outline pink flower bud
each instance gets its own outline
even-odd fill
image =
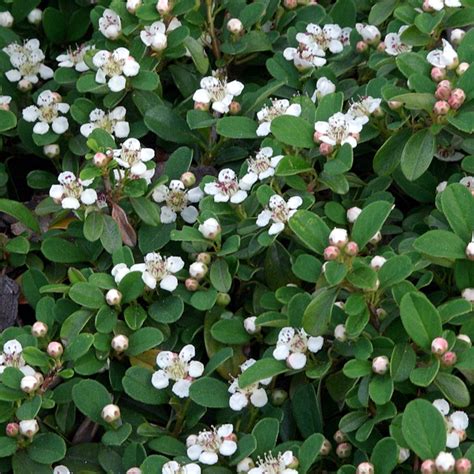
[[[323,133],[316,131],[315,131],[313,135],[313,141],[318,144],[320,143],[320,140],[323,135]]]
[[[380,52],[384,52],[386,48],[386,46],[384,42],[380,42],[378,46],[377,47],[377,51]]]
[[[433,474],[437,472],[436,465],[434,460],[428,459],[423,462],[420,469],[421,474]]]
[[[375,472],[373,464],[372,464],[369,462],[364,462],[360,464],[359,464],[356,470],[356,474],[374,474]]]
[[[320,449],[320,453],[322,456],[326,456],[331,452],[332,448],[332,446],[330,442],[326,439],[325,439]]]
[[[158,0],[156,7],[157,11],[161,14],[159,15],[165,16],[171,11],[173,6],[169,0]]]
[[[432,353],[438,355],[443,355],[447,351],[449,347],[448,342],[445,338],[439,337],[437,337],[432,341],[431,348]]]
[[[96,167],[100,168],[104,167],[108,164],[110,160],[108,156],[104,153],[100,152],[96,152],[93,158],[93,162]]]
[[[334,148],[332,145],[325,143],[321,143],[319,147],[319,149],[320,153],[324,156],[328,156],[329,155],[333,152]]]
[[[118,334],[114,337],[111,342],[111,346],[117,353],[121,353],[127,350],[129,346],[129,340],[127,336]]]
[[[436,102],[434,106],[433,111],[436,115],[445,115],[449,112],[450,108],[450,104],[444,100],[440,100]]]
[[[387,372],[389,368],[389,361],[388,357],[384,356],[379,356],[375,358],[374,358],[372,362],[372,368],[373,372],[379,375],[384,375],[382,374],[388,373]]]
[[[435,97],[440,100],[445,100],[446,102],[449,98],[451,93],[451,88],[446,86],[442,86],[440,82],[435,92]],[[447,81],[443,81],[441,82],[445,82]]]
[[[30,81],[26,79],[23,79],[19,81],[17,85],[18,89],[22,92],[27,92],[31,90],[33,86],[31,82]]]
[[[450,367],[456,364],[457,360],[457,356],[455,352],[449,351],[447,352],[446,352],[442,355],[441,360],[442,365],[447,366],[445,367]]]
[[[38,338],[43,337],[47,334],[48,330],[48,326],[43,322],[42,321],[38,321],[33,324],[33,325],[31,329],[31,332],[34,337]]]
[[[142,474],[142,470],[138,467],[131,467],[133,468],[129,468],[126,472],[126,474]]]
[[[188,171],[188,172],[183,173],[180,178],[180,179],[185,186],[189,188],[189,187],[193,186],[196,182],[196,177],[194,174],[194,173]]]
[[[339,430],[337,430],[334,434],[334,436],[333,437],[335,442],[339,444],[347,441],[347,437],[345,433],[343,431]]]
[[[185,286],[187,290],[192,292],[197,291],[197,290],[199,287],[199,282],[194,278],[187,278],[185,281]]]
[[[61,343],[54,341],[49,343],[47,347],[47,351],[48,355],[54,358],[56,358],[60,357],[63,353],[63,347]]]
[[[362,53],[368,50],[368,44],[364,41],[358,41],[356,45],[356,50],[358,53]]]
[[[6,427],[5,432],[8,437],[16,437],[19,433],[19,427],[18,423],[12,422],[10,423],[8,423]]]
[[[431,70],[431,77],[435,82],[439,82],[446,78],[446,74],[445,69],[444,69],[437,67],[433,67]]]
[[[336,451],[336,455],[341,459],[345,459],[349,457],[351,455],[352,451],[352,445],[348,443],[342,443],[337,446]]]
[[[424,0],[422,6],[423,11],[428,12],[432,12],[433,10],[433,9],[430,4],[430,1],[428,0]]]
[[[358,244],[356,242],[350,241],[346,246],[344,250],[347,255],[351,256],[355,256],[358,254],[359,250]]]
[[[329,246],[325,248],[324,253],[324,259],[328,261],[332,260],[336,260],[339,256],[340,255],[340,251],[338,247],[334,246]]]
[[[459,88],[455,88],[451,93],[451,97],[453,97],[458,100],[461,104],[464,103],[464,102],[466,98],[465,92],[461,89]]]
[[[457,474],[468,474],[471,472],[472,466],[471,462],[469,459],[465,458],[461,458],[456,461],[455,467],[456,471]]]

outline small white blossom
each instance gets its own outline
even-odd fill
[[[443,48],[430,51],[427,56],[427,61],[432,65],[439,68],[446,68],[451,69],[456,68],[459,63],[458,55],[450,43],[444,39],[442,39]]]
[[[53,474],[71,474],[71,472],[67,466],[63,465],[56,465],[53,470]]]
[[[289,467],[296,464],[293,452],[288,450],[283,453],[278,453],[277,457],[275,457],[270,453],[265,453],[263,458],[258,458],[256,466],[248,471],[248,474],[298,474],[298,470]]]
[[[292,369],[297,370],[302,369],[306,366],[307,358],[307,352],[316,353],[323,347],[324,339],[320,336],[316,337],[310,336],[309,337],[303,329],[295,329],[291,327],[285,327],[280,330],[276,347],[273,352],[273,357],[278,360],[286,360],[288,366]]]
[[[68,68],[73,68],[79,72],[84,72],[89,70],[89,68],[85,62],[84,57],[87,52],[93,49],[93,46],[87,45],[82,45],[74,49],[68,49],[68,51],[56,57],[59,67]]]
[[[128,136],[130,132],[129,122],[125,121],[126,109],[122,106],[118,106],[108,113],[98,108],[95,109],[90,112],[89,117],[90,122],[82,125],[81,124],[80,131],[83,136],[87,138],[95,129],[99,128],[104,130],[118,138],[124,138]]]
[[[23,119],[29,122],[36,122],[33,128],[33,132],[37,134],[44,135],[51,129],[58,134],[62,134],[68,130],[69,126],[67,118],[60,115],[68,112],[70,107],[67,103],[63,103],[60,94],[47,90],[40,93],[37,99],[37,106],[32,105],[25,108],[22,113]]]
[[[316,84],[316,88],[311,98],[312,101],[315,102],[323,97],[336,91],[336,86],[332,81],[325,77],[320,77]]]
[[[240,187],[246,190],[250,190],[254,183],[259,180],[261,181],[274,175],[278,163],[283,159],[283,155],[273,156],[273,149],[270,147],[262,147],[257,153],[254,158],[247,158],[247,172],[240,181]]]
[[[168,351],[161,351],[157,356],[156,363],[159,368],[153,375],[151,381],[152,385],[158,389],[163,389],[168,387],[171,381],[173,381],[172,392],[177,396],[181,398],[189,397],[189,389],[194,379],[198,378],[203,374],[204,366],[201,362],[192,360],[195,356],[195,348],[191,343],[182,348],[179,354]]]
[[[377,43],[380,41],[381,35],[380,30],[375,26],[361,23],[357,23],[355,28],[365,42],[372,45]]]
[[[380,256],[374,256],[371,260],[370,264],[373,269],[378,270],[386,263],[386,259],[384,257]]]
[[[162,474],[201,474],[201,469],[199,465],[195,463],[184,464],[180,464],[175,461],[169,461],[163,465],[162,470]]]
[[[280,195],[273,195],[269,201],[268,208],[263,210],[258,216],[256,222],[257,226],[264,227],[268,225],[271,220],[273,222],[268,231],[269,235],[274,235],[283,231],[286,224],[296,212],[303,202],[302,198],[298,196],[290,197],[287,203]]]
[[[181,26],[181,22],[176,18],[172,20],[167,27],[162,21],[157,21],[146,27],[140,33],[140,37],[142,41],[146,46],[151,47],[151,49],[157,52],[164,50],[167,46],[167,35],[172,31],[180,26]]]
[[[10,44],[2,50],[9,56],[10,62],[13,68],[5,73],[6,78],[11,82],[26,81],[27,84],[36,84],[39,80],[38,76],[45,80],[52,78],[54,74],[53,70],[43,64],[45,57],[44,53],[40,48],[40,44],[38,39],[29,39],[22,45],[15,43]]]
[[[454,456],[450,453],[446,452],[440,452],[437,456],[435,462],[437,472],[442,473],[446,473],[453,472],[455,465],[455,460]]]
[[[461,2],[458,0],[428,0],[428,6],[437,11],[439,11],[447,7],[453,8],[457,8],[462,6]]]
[[[42,10],[38,8],[34,8],[36,9],[31,10],[27,16],[27,18],[28,22],[34,25],[37,25],[41,23],[43,14]]]
[[[251,316],[246,318],[245,318],[243,323],[244,327],[247,333],[252,334],[252,335],[257,333],[260,329],[260,327],[256,325],[257,316]]]
[[[200,82],[200,89],[196,90],[193,96],[194,103],[209,105],[212,104],[212,109],[217,112],[224,114],[229,112],[229,107],[234,97],[238,96],[242,93],[244,86],[241,82],[235,80],[230,82],[227,81],[227,77],[217,72],[213,72],[213,75],[202,78]]]
[[[239,379],[237,378],[232,381],[228,390],[231,395],[229,402],[230,408],[235,411],[239,411],[246,407],[249,402],[255,407],[260,408],[266,405],[268,401],[268,397],[265,388],[260,385],[266,386],[271,383],[272,378],[270,377],[254,383],[244,388],[240,388],[239,383]],[[240,365],[241,373],[242,373],[254,364],[257,361],[253,359],[249,359]]]
[[[237,445],[233,431],[233,424],[225,424],[216,429],[202,431],[197,435],[189,435],[186,441],[187,447],[187,457],[193,461],[198,460],[201,464],[212,465],[217,464],[219,455],[226,456],[230,456],[235,453],[237,449]]]
[[[469,423],[469,417],[464,411],[455,411],[450,414],[450,404],[444,399],[438,399],[432,402],[436,409],[442,414],[445,419],[447,434],[447,438],[446,447],[453,449],[459,447],[460,442],[464,441]]]
[[[463,290],[461,294],[464,299],[471,303],[474,303],[474,288],[467,288]]]
[[[247,191],[242,188],[234,171],[228,168],[225,168],[219,172],[217,180],[209,183],[206,183],[204,187],[204,193],[214,196],[214,202],[229,202],[236,204],[243,202],[247,196]]]
[[[337,227],[333,228],[329,235],[328,239],[330,244],[341,248],[343,247],[347,244],[349,239],[347,230],[342,228],[335,228]]]
[[[3,347],[3,351],[0,355],[0,374],[2,374],[6,367],[14,367],[20,369],[22,373],[26,376],[34,376],[35,370],[31,367],[26,364],[22,354],[23,349],[21,343],[15,339],[13,339],[4,343]]]
[[[154,289],[158,286],[163,289],[172,292],[178,287],[178,280],[174,274],[180,271],[184,266],[184,261],[179,257],[162,257],[159,253],[151,252],[144,257],[144,264],[136,264],[131,267],[129,271],[138,271],[142,272],[142,279],[149,289]]]
[[[459,45],[464,38],[466,34],[465,30],[458,28],[456,28],[451,31],[450,38],[450,42],[456,45]]]
[[[39,430],[39,426],[37,421],[35,419],[32,419],[28,420],[23,420],[19,422],[19,425],[20,433],[24,436],[28,438],[32,438]]]
[[[343,145],[347,142],[354,149],[357,145],[357,134],[362,130],[362,126],[360,123],[356,122],[350,117],[340,112],[338,112],[330,117],[327,122],[325,121],[317,121],[314,127],[319,136],[319,140],[322,142],[333,146],[338,145]]]
[[[9,28],[13,25],[14,21],[14,19],[12,15],[9,11],[2,11],[4,12],[0,12],[0,26],[2,27]]]
[[[165,203],[161,208],[161,213],[160,218],[161,222],[166,224],[176,221],[178,213],[184,221],[191,224],[196,222],[199,213],[198,209],[190,204],[198,203],[203,198],[204,194],[198,186],[191,189],[187,189],[182,181],[178,180],[172,180],[169,184],[169,186],[161,185],[155,188],[152,196],[154,201],[158,203]]]
[[[346,213],[347,219],[349,223],[354,223],[357,219],[363,210],[358,207],[353,207],[349,209],[348,209]]]
[[[113,150],[113,155],[114,159],[121,167],[130,171],[135,177],[140,177],[147,172],[147,166],[145,163],[153,159],[155,155],[154,149],[148,148],[143,148],[138,140],[134,138],[130,138],[123,142],[121,148]]]
[[[95,78],[96,82],[102,84],[107,84],[109,88],[112,92],[118,92],[124,90],[126,86],[126,78],[136,76],[139,72],[140,66],[136,60],[131,56],[128,49],[121,47],[111,52],[104,50],[98,51],[93,58],[93,63],[98,69]]]
[[[385,45],[385,52],[392,56],[396,56],[402,53],[411,51],[413,46],[403,43],[401,39],[401,35],[408,27],[407,25],[403,25],[399,30],[398,33],[388,33],[386,36],[384,41]]]
[[[301,113],[301,108],[300,104],[292,104],[286,99],[272,99],[270,106],[264,106],[261,110],[257,112],[257,117],[259,124],[256,132],[258,136],[268,136],[271,132],[271,121],[277,117],[284,115],[289,115],[299,117]]]
[[[201,224],[200,224],[198,229],[201,234],[206,238],[211,240],[215,240],[221,232],[221,227],[218,221],[214,218],[208,218]]]
[[[114,278],[117,285],[118,285],[125,276],[132,271],[125,263],[119,263],[112,268],[111,273],[111,274]]]
[[[120,35],[122,30],[120,17],[114,10],[110,9],[105,9],[101,18],[99,18],[99,31],[107,38],[113,40],[117,39]]]
[[[348,110],[346,115],[355,122],[361,125],[366,124],[369,120],[369,118],[380,106],[382,99],[378,98],[374,98],[370,96],[360,97],[359,101],[353,102]]]
[[[64,209],[79,209],[81,203],[85,205],[91,205],[95,203],[98,197],[96,191],[93,189],[84,189],[92,183],[92,180],[83,181],[77,178],[72,172],[67,171],[62,173],[57,177],[60,184],[51,186],[49,194],[56,202],[59,202]]]

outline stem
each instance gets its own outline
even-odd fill
[[[221,53],[220,55],[219,43],[217,38],[214,24],[213,7],[213,0],[206,0],[207,13],[207,17],[209,28],[209,32],[211,37],[212,43],[212,47],[213,53],[216,59],[220,59]]]
[[[181,433],[185,419],[185,416],[190,404],[190,399],[189,397],[181,408],[177,413],[176,422],[172,435],[174,437],[176,437]]]

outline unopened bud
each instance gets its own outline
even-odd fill
[[[380,42],[377,47],[377,51],[380,52],[384,52],[386,50],[386,46],[384,42]]]
[[[31,375],[27,375],[29,376],[25,376],[21,379],[20,386],[22,391],[29,394],[30,393],[34,392],[38,386],[38,382],[35,376]]]
[[[344,324],[338,324],[335,328],[334,332],[334,336],[336,340],[340,342],[344,342],[347,340],[347,336],[346,329]]]
[[[327,247],[324,250],[324,259],[328,261],[335,260],[339,257],[340,253],[339,247],[333,246],[332,245]]]
[[[344,442],[338,445],[336,449],[336,455],[341,459],[345,459],[349,457],[351,455],[352,451],[352,445],[349,443]]]
[[[449,112],[450,108],[451,108],[449,103],[447,101],[443,100],[439,100],[434,104],[433,111],[435,114],[440,116],[445,115]]]
[[[358,41],[356,45],[356,50],[358,53],[362,53],[367,51],[369,47],[367,43],[364,41]]]
[[[136,13],[137,9],[142,5],[142,0],[127,0],[126,7],[128,12],[132,14]]]
[[[241,106],[239,102],[236,101],[232,101],[229,106],[229,112],[231,115],[235,115],[239,114],[241,110]]]
[[[382,308],[377,308],[376,311],[376,315],[379,320],[384,320],[386,318],[387,314],[387,312]]]
[[[465,92],[461,89],[459,88],[455,88],[457,89],[452,90],[450,97],[448,101],[450,105],[453,109],[458,109],[464,102],[466,98]]]
[[[203,223],[199,225],[199,232],[206,238],[211,240],[215,240],[219,236],[221,232],[221,227],[218,221],[213,218],[208,218]]]
[[[129,346],[129,340],[127,336],[123,335],[117,335],[112,339],[111,343],[111,347],[116,351],[114,352],[121,353],[127,350]]]
[[[96,167],[100,168],[104,167],[109,163],[110,159],[107,155],[107,154],[100,152],[96,152],[93,158],[93,162]]]
[[[435,82],[439,82],[446,78],[446,73],[445,69],[437,67],[433,67],[431,70],[431,77]]]
[[[12,422],[7,424],[5,430],[6,436],[11,437],[16,437],[19,433],[19,427],[18,423]]]
[[[245,474],[255,467],[255,463],[254,462],[250,457],[247,457],[243,459],[237,464],[236,470],[237,468],[237,474]]]
[[[389,368],[389,361],[388,357],[384,356],[379,356],[375,358],[374,358],[372,362],[372,368],[373,372],[379,375],[384,375],[382,374],[388,373],[387,372]]]
[[[406,448],[400,447],[398,453],[398,458],[397,460],[399,464],[401,464],[405,462],[410,456],[410,450]]]
[[[343,248],[347,244],[349,240],[347,230],[342,228],[333,228],[329,235],[329,241],[330,245],[335,246],[339,248]]]
[[[455,468],[457,474],[469,474],[471,473],[472,465],[470,460],[466,458],[461,458],[456,461]]]
[[[156,7],[157,11],[161,14],[159,15],[166,16],[172,9],[172,5],[170,5],[170,1],[168,0],[158,0]]]
[[[389,100],[388,103],[388,105],[391,110],[395,110],[400,109],[403,105],[403,103],[399,101],[391,100]]]
[[[347,437],[345,433],[342,431],[341,430],[337,430],[334,434],[333,438],[336,443],[339,444],[347,441]]]
[[[39,338],[46,336],[46,335],[48,331],[48,327],[44,322],[40,321],[36,321],[32,326],[31,331],[31,333],[34,337]]]
[[[194,105],[194,110],[204,111],[208,111],[209,109],[209,103],[197,102],[195,102]]]
[[[382,235],[380,231],[376,233],[369,241],[370,244],[375,245],[381,241],[382,239]]]
[[[469,68],[469,63],[465,62],[461,62],[456,69],[456,74],[459,76],[463,75]]]
[[[245,317],[243,324],[245,329],[247,333],[252,335],[260,332],[262,328],[258,325],[256,325],[256,321],[257,317],[255,316],[251,316],[246,318]]]
[[[446,452],[440,452],[437,456],[435,462],[435,466],[438,473],[450,473],[454,470],[455,466],[455,460],[454,456],[450,453]]]
[[[461,341],[462,341],[470,346],[472,345],[472,342],[469,336],[465,334],[459,334],[458,336],[457,334],[457,339]]]
[[[244,26],[240,20],[236,18],[231,18],[227,23],[227,29],[230,33],[234,35],[238,35],[242,34],[244,30]]]
[[[180,178],[181,182],[185,185],[184,186],[189,188],[189,187],[193,186],[196,182],[196,177],[194,174],[194,173],[188,171],[188,172],[183,173]]]
[[[231,298],[229,294],[219,292],[216,300],[217,305],[224,307],[228,305],[231,301]]]
[[[434,354],[442,356],[448,349],[449,347],[448,341],[445,338],[441,337],[437,337],[432,341],[431,348],[431,352]]]
[[[209,265],[211,262],[212,257],[211,256],[209,253],[205,252],[202,252],[197,255],[196,260],[197,262],[201,262],[207,265]]]
[[[63,353],[63,347],[61,343],[54,341],[49,343],[47,347],[47,351],[48,355],[54,358],[56,358],[60,357]]]
[[[60,152],[60,148],[58,144],[52,144],[48,145],[43,146],[43,153],[49,158],[53,158],[59,156]]]
[[[350,256],[355,256],[358,254],[359,250],[358,244],[356,242],[350,241],[346,246],[344,250],[347,255]]]
[[[20,421],[19,426],[19,430],[22,435],[28,438],[32,438],[39,430],[39,426],[37,421],[34,419],[30,419],[32,420],[26,420]]]
[[[369,462],[364,462],[359,464],[356,470],[356,474],[375,474],[374,465]]]
[[[106,294],[106,296],[105,296],[107,304],[111,306],[115,306],[120,304],[122,300],[122,294],[119,290],[115,289],[110,289]]]
[[[319,147],[319,153],[320,151],[321,155],[326,156],[331,155],[334,149],[334,147],[333,146],[327,143],[321,143]]]
[[[36,8],[32,10],[31,10],[27,17],[28,22],[31,24],[36,25],[40,24],[42,19],[43,13],[41,9],[37,8]]]
[[[298,0],[283,0],[283,6],[287,9],[294,9],[296,8],[298,4]]]
[[[430,0],[423,0],[422,9],[426,12],[430,12],[434,11],[432,7],[431,8]]]
[[[357,219],[363,210],[358,207],[350,207],[352,208],[348,209],[346,213],[347,219],[349,222],[350,223],[354,223]]]
[[[434,460],[428,459],[423,462],[420,469],[421,474],[433,474],[437,472],[436,465]]]
[[[185,281],[185,286],[187,290],[192,292],[197,291],[197,290],[199,287],[199,282],[194,278],[187,278]]]
[[[115,421],[119,420],[121,416],[120,409],[117,405],[111,404],[107,404],[103,409],[101,415],[103,420],[107,422],[108,423],[112,423]]]
[[[126,472],[126,474],[142,474],[142,470],[138,467],[131,467],[133,468],[129,468]]]
[[[457,361],[457,357],[456,353],[452,351],[447,351],[449,352],[446,352],[442,355],[441,360],[442,365],[446,367],[450,367],[455,365]]]
[[[322,444],[320,450],[320,454],[323,456],[328,456],[332,449],[332,446],[330,442],[326,439],[325,439]]]
[[[373,269],[377,271],[386,263],[386,259],[384,257],[380,256],[374,256],[371,260],[370,264]]]
[[[279,389],[274,389],[271,394],[271,396],[272,404],[276,406],[281,406],[287,400],[288,396],[288,395],[287,391],[277,388]]]
[[[315,131],[313,134],[313,141],[318,144],[322,141],[320,140],[323,135],[321,132]]]
[[[467,32],[459,28],[457,28],[452,30],[450,37],[450,42],[454,44],[455,45],[459,45],[464,38]]]
[[[191,277],[197,279],[195,280],[200,280],[204,278],[206,275],[208,271],[208,269],[207,265],[201,262],[195,262],[191,264],[189,269],[189,273]]]

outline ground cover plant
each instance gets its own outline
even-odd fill
[[[0,471],[6,473],[248,474],[439,472],[470,473],[474,458],[471,392],[474,381],[474,196],[474,11],[474,0],[255,0],[0,0],[0,252]]]

